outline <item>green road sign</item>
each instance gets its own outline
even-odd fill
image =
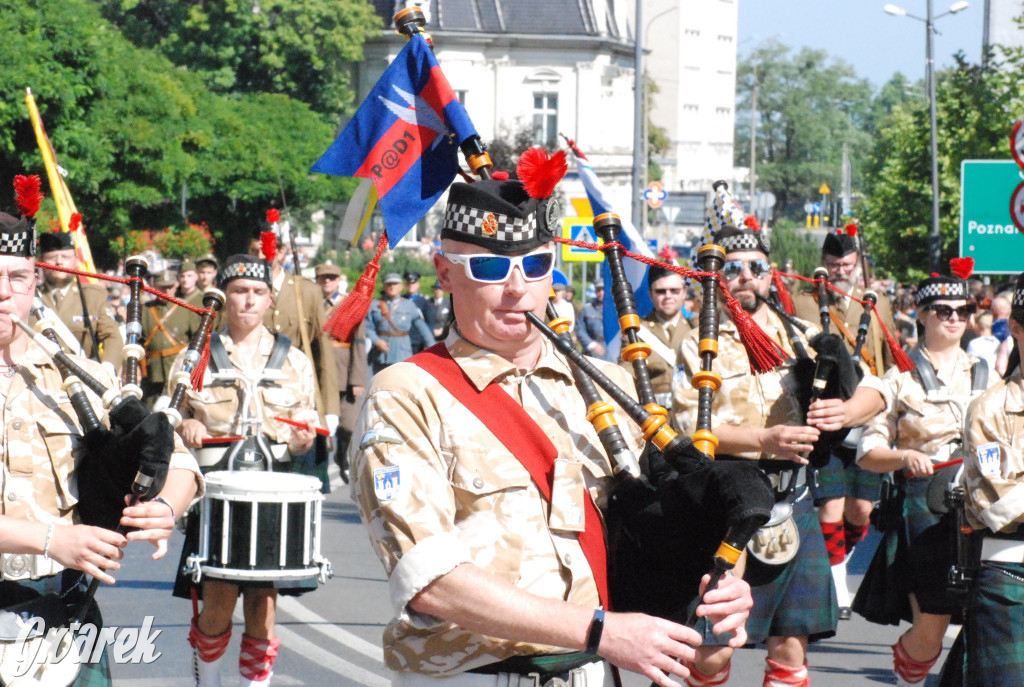
[[[974,271],[980,273],[1018,273],[1024,270],[1024,235],[1014,224],[1011,214],[1011,196],[1024,179],[1017,164],[1012,161],[990,160],[966,160],[962,162],[961,179],[960,256],[975,258]]]

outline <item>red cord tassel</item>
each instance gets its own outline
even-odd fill
[[[727,304],[748,357],[751,371],[755,374],[767,372],[782,364],[789,355],[771,340],[743,308],[741,304],[732,296],[728,292],[723,283],[721,287]]]
[[[780,274],[777,270],[773,270],[772,279],[779,297],[780,302],[783,307],[785,312],[790,315],[795,315],[795,308],[787,288]]]
[[[377,276],[380,270],[379,260],[388,244],[386,230],[382,235],[377,248],[377,252],[364,271],[353,288],[324,325],[324,330],[337,340],[344,342],[348,341],[353,333],[366,316],[372,302]]]
[[[205,342],[200,359],[192,371],[190,379],[194,390],[198,392],[203,390],[203,382],[210,354],[210,339],[208,335]]]
[[[902,372],[907,372],[915,369],[916,367],[910,358],[890,333],[879,315],[876,307],[872,306],[876,320],[880,327],[896,363],[898,369]]]

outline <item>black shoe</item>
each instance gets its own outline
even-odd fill
[[[850,620],[852,613],[850,607],[840,607],[838,616],[839,620]]]

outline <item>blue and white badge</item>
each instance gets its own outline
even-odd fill
[[[990,442],[977,447],[976,453],[978,458],[980,471],[983,476],[995,476],[1000,474],[1000,447],[998,442]]]
[[[389,466],[375,469],[373,472],[374,492],[379,502],[389,502],[398,497],[400,485],[400,470],[398,466]]]

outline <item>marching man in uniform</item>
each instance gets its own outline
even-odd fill
[[[247,255],[235,255],[226,260],[221,272],[220,287],[225,293],[224,328],[210,339],[211,358],[202,391],[189,391],[179,431],[187,447],[202,448],[204,438],[244,434],[238,387],[212,384],[211,368],[220,369],[217,361],[249,379],[260,379],[267,368],[277,369],[285,378],[269,387],[259,387],[253,402],[258,410],[261,434],[283,455],[263,458],[275,461],[274,471],[288,471],[286,460],[309,453],[313,444],[314,430],[300,428],[272,419],[277,416],[315,426],[318,418],[315,410],[313,368],[307,357],[283,336],[273,334],[263,325],[265,314],[273,306],[271,267],[265,260]],[[274,631],[277,593],[297,594],[315,588],[316,584],[283,580],[246,582],[238,584],[205,576],[201,583],[202,610],[192,623],[189,640],[194,649],[194,665],[200,687],[220,686],[219,667],[232,633],[232,616],[240,591],[243,598],[244,627],[239,664],[243,687],[268,685],[280,642]],[[182,558],[198,550],[199,517],[191,517]],[[192,592],[191,578],[179,573],[174,595],[188,598]],[[169,380],[183,365],[183,354],[176,359]],[[204,469],[228,469],[220,464],[204,465]]]
[[[652,264],[648,276],[649,292],[654,308],[641,320],[639,336],[653,350],[647,360],[652,386],[659,404],[666,408],[672,408],[673,382],[677,368],[682,362],[680,348],[692,329],[683,316],[681,309],[686,288],[680,275],[667,269]],[[633,365],[623,360],[621,365],[632,373]]]
[[[451,186],[439,253],[433,258],[438,280],[452,297],[455,322],[447,339],[410,360],[387,367],[373,378],[350,448],[353,498],[389,578],[393,615],[384,633],[384,656],[395,686],[465,687],[545,683],[556,678],[577,687],[613,684],[609,663],[641,674],[665,687],[674,687],[670,676],[688,674],[680,660],[691,660],[698,634],[677,623],[640,614],[605,612],[604,532],[592,500],[602,503],[610,486],[611,468],[572,377],[568,363],[524,316],[529,311],[544,319],[554,263],[553,231],[559,222],[558,207],[543,190],[531,198],[522,182],[497,179]],[[749,604],[748,587],[736,577],[725,577],[722,586],[706,595],[699,612],[714,621],[716,632],[736,631],[735,645],[743,644],[742,624]],[[554,473],[549,501],[531,475],[533,455]],[[546,459],[540,442],[510,440],[504,429],[510,426],[548,438]],[[632,383],[617,365],[601,363],[602,369],[624,388]],[[638,449],[638,428],[619,414],[628,440]]]
[[[401,297],[402,279],[398,273],[389,273],[384,277],[382,297],[373,302],[366,318],[366,333],[371,343],[370,362],[375,374],[392,364],[403,361],[414,353],[411,332],[415,328],[425,346],[433,345],[435,341],[432,333],[426,323],[421,311],[411,300]]]

